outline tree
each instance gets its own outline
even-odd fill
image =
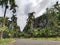
[[[33,28],[34,20],[35,18],[33,14],[35,13],[33,12],[28,14],[27,24],[23,31],[26,31],[31,28],[32,29]]]
[[[54,8],[58,10],[60,13],[60,5],[59,7],[60,4],[58,2],[58,0],[54,6]]]
[[[28,23],[30,26],[32,30],[33,28],[34,20],[35,18],[33,14],[36,12],[31,12],[33,13],[29,13],[28,16]]]
[[[3,7],[1,8],[5,7],[4,16],[4,21],[3,25],[5,26],[5,22],[6,12],[9,7],[8,3],[9,5],[10,3],[10,11],[11,9],[13,13],[16,13],[16,11],[15,7],[17,7],[16,3],[15,5],[15,0],[0,0],[0,5]]]
[[[34,20],[35,18],[33,14],[36,12],[33,12],[28,14],[27,24],[23,31],[28,33],[25,34],[28,34],[28,38],[30,36],[31,37],[33,30],[34,24]]]
[[[13,15],[11,18],[12,23],[10,24],[12,24],[11,27],[12,30],[10,31],[13,31],[13,37],[18,37],[18,33],[20,32],[20,28],[17,24],[17,19],[16,15]]]
[[[3,22],[3,27],[6,27],[6,12],[9,7],[8,3],[9,5],[10,3],[10,11],[11,9],[14,14],[16,11],[15,7],[17,7],[16,3],[15,5],[15,0],[0,0],[0,5],[3,7],[1,8],[5,7],[3,19],[4,19]],[[3,31],[1,29],[2,34],[3,36]]]

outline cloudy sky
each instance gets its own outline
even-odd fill
[[[21,29],[22,31],[24,27],[26,24],[27,19],[26,21],[27,17],[28,19],[28,13],[33,12],[35,12],[34,16],[35,14],[35,18],[36,17],[40,16],[44,13],[46,8],[49,7],[49,8],[53,6],[52,5],[57,1],[60,1],[60,0],[15,0],[17,5],[18,5],[17,11],[16,15],[17,13],[17,18],[18,18],[17,22]],[[7,16],[10,17],[12,16],[12,12],[8,10],[7,11]],[[0,16],[3,16],[3,14],[4,8],[3,10],[0,6]]]

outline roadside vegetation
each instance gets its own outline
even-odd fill
[[[9,38],[5,38],[7,39],[0,39],[0,45],[8,45],[16,41],[14,40],[16,39]]]
[[[52,41],[60,41],[60,37],[56,37],[52,38],[53,37],[49,38],[50,37],[46,38],[44,37],[42,38],[29,38],[30,40],[41,40]],[[27,38],[27,39],[28,39],[28,38]]]

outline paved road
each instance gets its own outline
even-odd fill
[[[15,41],[14,45],[60,45],[60,41],[45,41],[39,40],[35,40],[23,39],[16,39],[16,43]]]

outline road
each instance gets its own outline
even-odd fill
[[[52,41],[40,40],[35,40],[23,39],[16,39],[16,43],[15,41],[14,45],[60,45],[60,41]]]

